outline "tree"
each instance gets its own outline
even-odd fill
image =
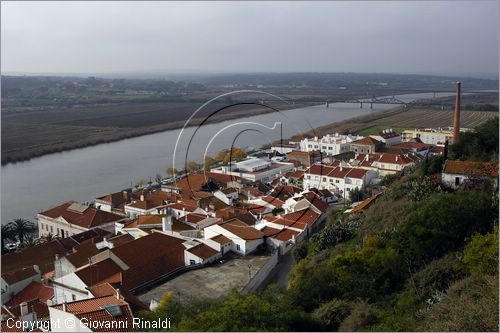
[[[220,151],[216,154],[215,159],[218,162],[223,162],[228,154],[224,151]]]
[[[217,162],[213,158],[207,155],[204,159],[204,169],[205,171],[209,171],[213,166]]]
[[[21,243],[24,241],[24,237],[29,234],[33,233],[36,229],[35,224],[25,219],[15,219],[14,221],[9,223],[12,233],[16,235],[19,242]]]
[[[162,180],[162,178],[161,174],[157,173],[159,174],[156,174],[155,178],[155,182],[158,184],[160,184]]]
[[[239,160],[243,159],[247,157],[247,154],[240,148],[236,147],[232,147],[230,151],[231,157],[231,159],[238,160]]]
[[[35,246],[39,244],[40,242],[39,240],[35,238],[31,235],[27,235],[24,239],[23,243],[22,241],[20,247],[23,248],[27,248]]]
[[[12,230],[12,225],[10,224],[4,224],[6,225],[1,225],[1,250],[3,254],[5,250],[6,241],[9,240],[15,240],[14,234]]]
[[[197,170],[198,170],[199,166],[196,162],[192,161],[189,161],[186,165],[186,170],[189,172],[193,172]]]
[[[39,240],[44,243],[50,242],[54,240],[59,237],[52,234],[53,233],[49,233],[41,237],[40,238]]]
[[[481,276],[498,274],[499,253],[498,250],[499,246],[498,227],[496,227],[493,232],[484,235],[476,234],[467,245],[464,252],[464,263],[472,274]]]
[[[148,182],[144,179],[140,179],[136,184],[136,188],[140,188],[145,186],[147,183]]]
[[[166,169],[166,174],[171,177],[177,174],[178,172],[179,171],[175,168],[173,167],[169,167],[167,168]]]

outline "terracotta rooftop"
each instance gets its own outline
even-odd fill
[[[85,206],[72,201],[68,201],[56,207],[40,213],[39,214],[53,219],[61,217],[71,224],[77,225],[81,227],[89,229],[95,227],[105,224],[121,220],[125,217],[91,207]],[[76,208],[77,204],[81,209]]]
[[[372,197],[366,199],[359,204],[354,207],[351,211],[351,213],[357,213],[366,211],[375,201],[381,193],[378,193],[378,194],[371,196]]]
[[[203,243],[200,244],[195,246],[188,249],[187,250],[187,251],[204,260],[210,259],[211,258],[218,254],[219,252],[207,245]]]
[[[270,237],[277,235],[282,230],[274,228],[267,226],[260,230],[265,236]]]
[[[150,309],[134,295],[121,286],[120,284],[116,283],[110,283],[106,282],[101,284],[90,287],[89,290],[94,297],[111,296],[117,296],[118,291],[119,289],[120,298],[126,302],[131,306],[132,311],[146,310]]]
[[[475,162],[470,161],[450,160],[446,160],[443,170],[443,173],[457,174],[470,175],[478,175],[483,176],[498,177],[498,173],[499,169],[498,164],[491,163]]]
[[[272,237],[274,238],[281,241],[287,241],[292,239],[298,235],[300,233],[297,231],[286,228],[282,230],[276,235]]]
[[[182,244],[185,240],[158,232],[154,232],[146,236],[141,237],[133,241],[112,249],[110,251],[122,260],[130,268],[122,273],[122,284],[130,290],[138,287],[178,268],[184,266],[184,251],[185,247]],[[144,255],[137,255],[140,253]]]
[[[218,235],[211,238],[210,239],[222,245],[223,245],[227,244],[231,242],[231,240],[223,235]]]
[[[79,269],[74,272],[87,286],[92,286],[104,282],[115,282],[119,281],[119,274],[123,270],[111,259],[105,259],[105,260],[85,266]]]
[[[15,296],[5,304],[8,307],[16,306],[24,302],[27,302],[33,300],[39,300],[44,303],[45,303],[54,296],[54,292],[52,287],[43,284],[37,281],[33,281]]]
[[[27,267],[14,271],[4,271],[1,276],[3,280],[7,283],[11,285],[23,280],[27,279],[38,274],[33,267],[32,265],[31,267]]]
[[[248,225],[243,222],[233,219],[218,225],[227,230],[238,237],[245,240],[253,240],[263,238],[264,234],[256,229]]]
[[[133,331],[133,317],[129,305],[124,301],[113,296],[104,296],[68,303],[66,303],[66,312],[72,313],[80,319],[84,318],[89,321],[112,323],[113,328],[108,328],[104,327],[94,328],[94,332],[102,332]],[[113,315],[104,308],[111,305],[114,305],[120,308],[120,314],[116,315]],[[53,307],[62,311],[64,307],[61,305]],[[118,327],[117,325],[121,323]]]
[[[88,259],[102,251],[98,249],[94,243],[86,243],[84,244],[78,245],[74,247],[75,252],[68,254],[65,258],[75,267],[80,267],[84,265],[88,264]]]
[[[357,140],[352,142],[351,144],[365,145],[377,145],[381,143],[381,142],[373,138],[368,136],[369,137],[364,137],[363,139]]]

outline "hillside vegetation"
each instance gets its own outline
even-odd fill
[[[219,300],[193,300],[181,305],[168,292],[156,311],[141,314],[148,319],[170,317],[174,330],[183,331],[405,331],[498,331],[498,189],[489,182],[479,181],[455,191],[444,189],[439,183],[443,157],[435,157],[427,160],[414,170],[386,179],[384,193],[363,215],[331,214],[326,228],[306,242],[297,245],[293,252],[295,262],[289,278],[287,290],[272,286],[261,292],[244,295],[234,291]],[[474,133],[462,136],[458,144],[450,147],[450,154],[455,158],[489,161],[498,159],[498,118],[489,121]],[[472,141],[477,143],[473,150],[467,148]]]

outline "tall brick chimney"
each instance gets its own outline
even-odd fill
[[[454,122],[453,137],[453,141],[452,141],[454,144],[458,142],[460,129],[460,111],[461,91],[461,82],[459,81],[455,84],[457,84],[456,89],[456,101],[455,105]]]

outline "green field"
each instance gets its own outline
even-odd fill
[[[367,136],[375,134],[380,131],[391,128],[396,132],[400,133],[409,128],[401,127],[397,127],[382,125],[376,125],[364,129],[356,133],[357,134],[363,136]]]

